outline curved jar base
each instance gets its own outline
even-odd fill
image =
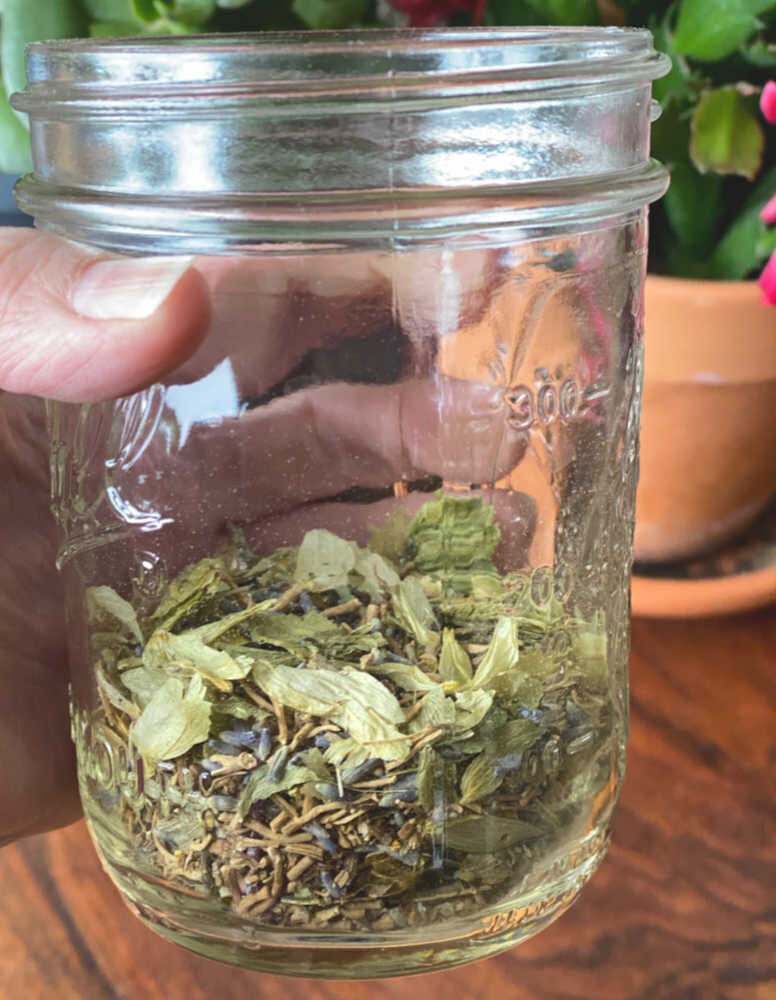
[[[496,905],[480,911],[477,925],[473,930],[470,921],[448,921],[436,927],[387,933],[382,936],[281,930],[253,925],[249,936],[245,926],[228,929],[219,913],[193,895],[189,899],[168,883],[154,883],[135,869],[110,863],[96,840],[103,867],[119,890],[126,905],[149,928],[166,939],[204,957],[260,972],[304,978],[352,980],[390,978],[436,972],[488,958],[514,947],[543,930],[569,909],[606,855],[610,839],[606,827],[594,829],[565,854],[556,856],[551,866],[559,875],[552,881],[542,881],[541,887],[509,895]]]

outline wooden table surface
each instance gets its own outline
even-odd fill
[[[518,949],[472,966],[415,980],[343,984],[293,980],[244,972],[201,959],[157,938],[126,911],[98,864],[82,824],[5,849],[0,855],[0,992],[1,1000],[163,1000],[244,1000],[397,1000],[420,990],[424,1000],[464,1000],[495,997],[528,1000],[776,1000],[776,609],[746,616],[696,623],[638,621],[634,624],[632,661],[632,730],[627,777],[610,854],[577,904],[550,928]]]

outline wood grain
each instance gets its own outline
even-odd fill
[[[246,1000],[398,1000],[421,988],[425,1000],[507,997],[511,1000],[776,1000],[776,612],[706,622],[635,622],[632,659],[632,728],[628,775],[609,856],[577,905],[547,931],[512,952],[463,969],[413,980],[342,984],[289,980],[243,972],[195,957],[159,939],[133,918],[101,871],[82,824],[5,849],[0,856],[0,996],[5,1000]]]

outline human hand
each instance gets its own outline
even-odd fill
[[[439,288],[413,264],[407,269],[380,255],[348,263],[325,256],[282,261],[259,258],[200,258],[193,269],[186,261],[110,259],[39,234],[11,232],[0,238],[0,370],[1,462],[10,486],[0,505],[5,542],[0,581],[0,664],[10,692],[0,707],[0,743],[13,766],[12,781],[0,800],[0,836],[6,840],[67,822],[77,814],[66,706],[67,675],[61,586],[54,565],[55,540],[47,508],[47,460],[42,405],[31,394],[73,402],[102,400],[162,382],[162,419],[126,463],[105,451],[87,471],[100,491],[108,474],[116,502],[111,516],[120,521],[130,506],[158,516],[157,532],[141,536],[173,573],[216,546],[227,522],[240,522],[259,549],[297,543],[310,527],[325,526],[364,543],[371,526],[399,503],[412,513],[424,495],[391,497],[369,504],[327,502],[354,487],[383,490],[397,482],[431,475],[455,484],[492,483],[521,462],[527,438],[509,426],[503,386],[479,384],[439,371],[434,355]],[[394,378],[381,384],[350,383],[346,375],[293,381],[301,363],[317,351],[340,352],[346,364],[355,338],[374,335],[393,322],[403,343],[393,346],[400,360]],[[509,565],[520,566],[534,530],[536,507],[526,495],[503,490],[490,496],[501,520],[510,524],[501,556]],[[488,258],[474,256],[469,267],[460,265],[448,283],[459,295],[454,309],[447,308],[451,328],[484,313],[487,304]],[[229,378],[214,385],[213,374],[226,363]]]
[[[163,264],[139,259],[107,262],[108,258],[30,230],[0,230],[0,481],[0,741],[0,757],[4,762],[4,778],[0,792],[0,843],[71,822],[79,813],[67,708],[67,663],[62,586],[55,565],[55,530],[49,511],[48,458],[43,402],[37,396],[70,401],[91,401],[130,392],[175,367],[197,348],[208,326],[209,297],[202,276],[182,261]]]

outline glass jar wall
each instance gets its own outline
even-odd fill
[[[331,977],[384,976],[433,970],[493,954],[536,932],[568,907],[603,856],[623,770],[627,725],[628,594],[637,452],[647,202],[663,191],[664,173],[647,159],[650,80],[664,69],[645,33],[586,30],[362,33],[51,44],[32,47],[29,90],[17,101],[31,116],[37,172],[21,184],[20,200],[45,228],[100,247],[127,253],[189,253],[211,289],[210,333],[196,354],[165,380],[124,399],[85,406],[51,404],[53,509],[60,527],[73,674],[72,722],[84,811],[106,869],[136,913],[161,934],[212,957],[274,972]]]

